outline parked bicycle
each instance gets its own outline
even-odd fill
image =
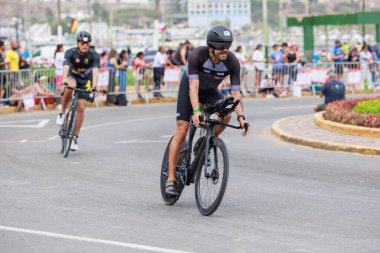
[[[170,146],[173,136],[167,146],[162,163],[160,180],[161,194],[164,202],[168,205],[172,205],[176,203],[185,187],[195,182],[195,195],[197,208],[201,214],[208,216],[215,212],[219,206],[223,198],[227,185],[229,170],[229,159],[226,145],[221,138],[215,136],[214,127],[220,125],[237,129],[242,129],[242,127],[227,124],[223,122],[224,117],[234,111],[236,106],[240,103],[240,99],[234,102],[233,96],[216,102],[216,105],[204,105],[202,109],[205,116],[200,120],[205,122],[200,127],[200,136],[193,147],[192,143],[197,129],[191,121],[188,137],[182,145],[178,162],[176,166],[176,178],[179,194],[177,197],[167,195],[165,189],[168,176],[168,162]],[[223,119],[221,121],[211,118],[215,112]],[[250,124],[246,123],[243,127],[247,130]],[[192,160],[192,151],[195,157]]]
[[[61,137],[62,142],[61,147],[61,153],[65,156],[63,157],[67,157],[70,151],[70,148],[75,135],[74,133],[76,124],[77,108],[79,97],[81,93],[92,93],[92,101],[90,102],[93,102],[95,96],[95,92],[93,91],[88,91],[81,89],[77,88],[65,87],[73,90],[72,101],[71,106],[66,115],[64,121],[63,125],[60,127],[59,134]]]

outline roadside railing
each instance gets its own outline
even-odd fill
[[[245,66],[246,71],[241,73],[243,92],[249,90],[255,95],[266,90],[271,89],[281,96],[287,96],[291,93],[296,96],[300,96],[301,90],[312,91],[314,95],[318,93],[322,85],[326,82],[328,70],[332,69],[340,80],[346,85],[347,89],[354,93],[359,90],[375,90],[379,83],[379,67],[375,64],[363,64],[346,62],[342,63],[326,62],[328,63],[286,64],[267,64],[263,70],[259,71],[253,64]],[[98,87],[101,95],[95,100],[97,105],[102,100],[113,102],[112,96],[125,95],[128,100],[139,99],[143,103],[149,103],[149,100],[155,98],[155,94],[161,94],[165,97],[176,97],[178,92],[179,84],[184,68],[179,67],[165,68],[164,75],[159,85],[154,85],[153,68],[142,68],[134,69],[130,67],[125,69],[102,68],[99,72]],[[0,104],[18,105],[22,103],[29,105],[40,104],[46,110],[46,104],[53,103],[58,103],[62,91],[60,85],[63,77],[52,68],[47,69],[37,69],[32,72],[28,70],[11,71],[5,70],[0,71]],[[227,79],[222,88],[228,92],[229,84]],[[37,84],[44,87],[45,93],[38,92]],[[243,84],[246,80],[247,85]]]

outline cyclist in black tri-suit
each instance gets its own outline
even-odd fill
[[[57,125],[62,125],[64,120],[64,115],[67,105],[71,98],[73,90],[69,88],[79,88],[93,93],[80,93],[78,103],[76,124],[74,134],[75,134],[74,141],[71,145],[70,150],[74,151],[78,150],[78,141],[77,141],[81,126],[84,119],[84,113],[86,101],[91,101],[93,95],[96,91],[96,87],[98,82],[98,76],[100,65],[100,56],[94,49],[90,48],[91,36],[87,31],[80,31],[77,36],[77,43],[78,47],[72,48],[66,51],[65,54],[63,72],[63,84],[65,87],[61,98],[62,104],[61,111],[58,115],[56,121]],[[69,89],[66,88],[67,85]]]
[[[181,79],[177,103],[177,116],[176,131],[170,146],[169,157],[169,172],[168,179],[166,183],[166,193],[169,195],[178,195],[178,189],[176,184],[175,169],[179,156],[181,146],[186,136],[189,126],[191,116],[195,126],[198,127],[200,123],[199,117],[201,114],[200,103],[214,104],[218,100],[223,99],[223,96],[218,89],[218,85],[222,82],[225,77],[230,76],[231,84],[231,94],[235,99],[241,99],[240,88],[240,64],[235,55],[229,53],[229,49],[232,45],[233,39],[232,31],[227,27],[223,25],[216,25],[211,28],[207,35],[207,46],[198,47],[191,51],[188,60],[187,68]],[[239,123],[244,129],[245,119],[242,105],[240,102],[235,110]],[[225,127],[215,126],[215,134],[219,135]],[[224,118],[226,123],[230,121],[231,115]],[[248,130],[247,128],[243,134],[247,134]]]

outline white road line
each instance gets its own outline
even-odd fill
[[[123,144],[138,143],[165,143],[169,142],[167,140],[163,141],[155,140],[157,141],[153,140],[129,140],[127,141],[118,141],[114,143],[117,144]]]
[[[0,230],[10,231],[24,233],[44,236],[49,237],[65,239],[72,240],[103,244],[110,245],[119,246],[121,247],[134,249],[143,250],[154,252],[177,253],[187,253],[190,251],[185,251],[170,249],[156,247],[138,244],[129,243],[114,241],[84,237],[69,235],[42,231],[25,229],[5,226],[0,226]]]
[[[313,105],[304,105],[300,106],[296,106],[280,107],[274,107],[273,110],[281,110],[296,109],[309,108],[313,108]]]
[[[115,125],[120,124],[131,123],[133,122],[148,121],[152,120],[170,118],[174,118],[174,116],[172,115],[165,115],[167,116],[153,117],[147,118],[143,118],[128,120],[112,122],[94,125],[86,127],[81,128],[81,131],[84,131],[90,129],[103,127]],[[61,136],[56,135],[48,138],[46,139],[49,141],[51,141],[56,139],[60,137]]]
[[[81,130],[85,130],[102,127],[114,125],[121,124],[129,123],[134,122],[146,121],[160,119],[170,118],[174,118],[176,116],[170,115],[165,115],[167,116],[154,117],[148,118],[144,118],[128,120],[113,122],[106,123],[95,125],[90,126],[82,128],[81,129]]]
[[[47,119],[42,119],[38,120],[28,120],[16,121],[0,122],[0,128],[42,128],[51,120]],[[37,124],[20,124],[23,123],[34,123],[32,122],[37,122]]]

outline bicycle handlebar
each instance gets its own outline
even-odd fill
[[[211,120],[213,119],[207,120],[207,119],[205,120],[203,113],[199,118],[201,122],[210,123],[216,125],[220,125],[233,128],[236,129],[243,129],[243,127],[242,126],[238,126],[232,125],[225,123],[221,122],[218,120]],[[247,130],[249,127],[249,123],[246,122],[244,125],[244,129]]]

